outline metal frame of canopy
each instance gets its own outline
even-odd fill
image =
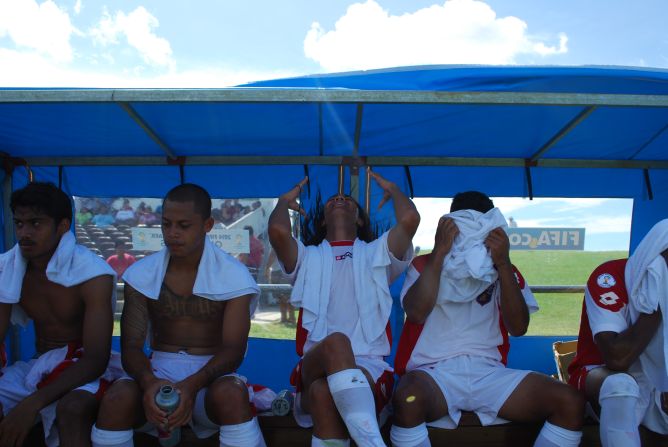
[[[575,93],[480,92],[426,91],[410,90],[377,90],[239,87],[227,89],[55,89],[51,90],[33,89],[0,90],[0,104],[117,103],[164,153],[165,157],[153,156],[120,157],[116,156],[46,157],[32,156],[20,158],[0,152],[6,173],[3,183],[4,215],[8,216],[8,199],[11,189],[13,169],[18,166],[90,166],[227,165],[329,165],[348,166],[351,176],[351,193],[359,198],[359,168],[366,166],[404,166],[411,190],[410,166],[443,166],[522,167],[526,168],[529,196],[532,197],[530,167],[566,168],[632,168],[644,170],[648,197],[653,197],[648,169],[668,169],[668,160],[547,159],[543,157],[554,145],[584,121],[599,107],[617,107],[668,108],[668,95],[607,94]],[[353,156],[179,156],[133,107],[131,103],[194,103],[208,103],[337,103],[356,104]],[[565,125],[528,158],[374,156],[359,156],[359,145],[365,104],[445,104],[533,106],[578,106],[586,108]],[[5,218],[4,238],[6,247],[13,243],[11,221]],[[636,154],[668,130],[667,124],[637,149]],[[343,183],[343,168],[339,172],[339,190]]]

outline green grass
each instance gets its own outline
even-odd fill
[[[628,256],[627,251],[609,251],[597,252],[575,251],[512,251],[511,256],[512,261],[522,273],[529,285],[583,285],[595,267],[608,260],[623,258]],[[541,293],[535,295],[540,307],[539,311],[532,315],[527,335],[577,335],[582,305],[582,294]],[[285,339],[295,339],[295,324],[280,323],[277,315],[276,320],[265,320],[261,322],[251,322],[250,337]],[[114,335],[119,335],[119,322],[114,323]]]

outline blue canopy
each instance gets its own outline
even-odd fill
[[[318,189],[326,196],[337,190],[340,165],[345,166],[345,190],[354,189],[364,201],[365,175],[356,176],[360,167],[371,166],[415,196],[448,197],[459,191],[477,189],[494,196],[579,197],[622,197],[635,199],[632,245],[658,220],[667,215],[668,154],[668,71],[655,69],[592,67],[511,67],[431,66],[312,76],[261,82],[230,89],[162,90],[0,89],[0,152],[13,189],[27,182],[28,165],[37,179],[58,182],[68,194],[83,196],[161,196],[180,181],[197,182],[218,197],[273,197],[291,187],[307,173],[313,181],[304,200],[312,199]],[[371,188],[371,203],[380,198],[377,188]]]

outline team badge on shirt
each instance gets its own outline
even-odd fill
[[[616,285],[616,281],[612,275],[608,273],[603,273],[597,277],[597,283],[600,287],[605,288],[610,288]]]
[[[482,306],[483,306],[490,302],[494,289],[495,284],[493,284],[490,286],[476,298],[476,301]]]

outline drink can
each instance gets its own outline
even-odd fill
[[[286,389],[279,392],[276,397],[272,402],[271,407],[273,414],[279,416],[283,416],[288,415],[291,410],[293,405],[294,399],[294,394],[289,390]]]

